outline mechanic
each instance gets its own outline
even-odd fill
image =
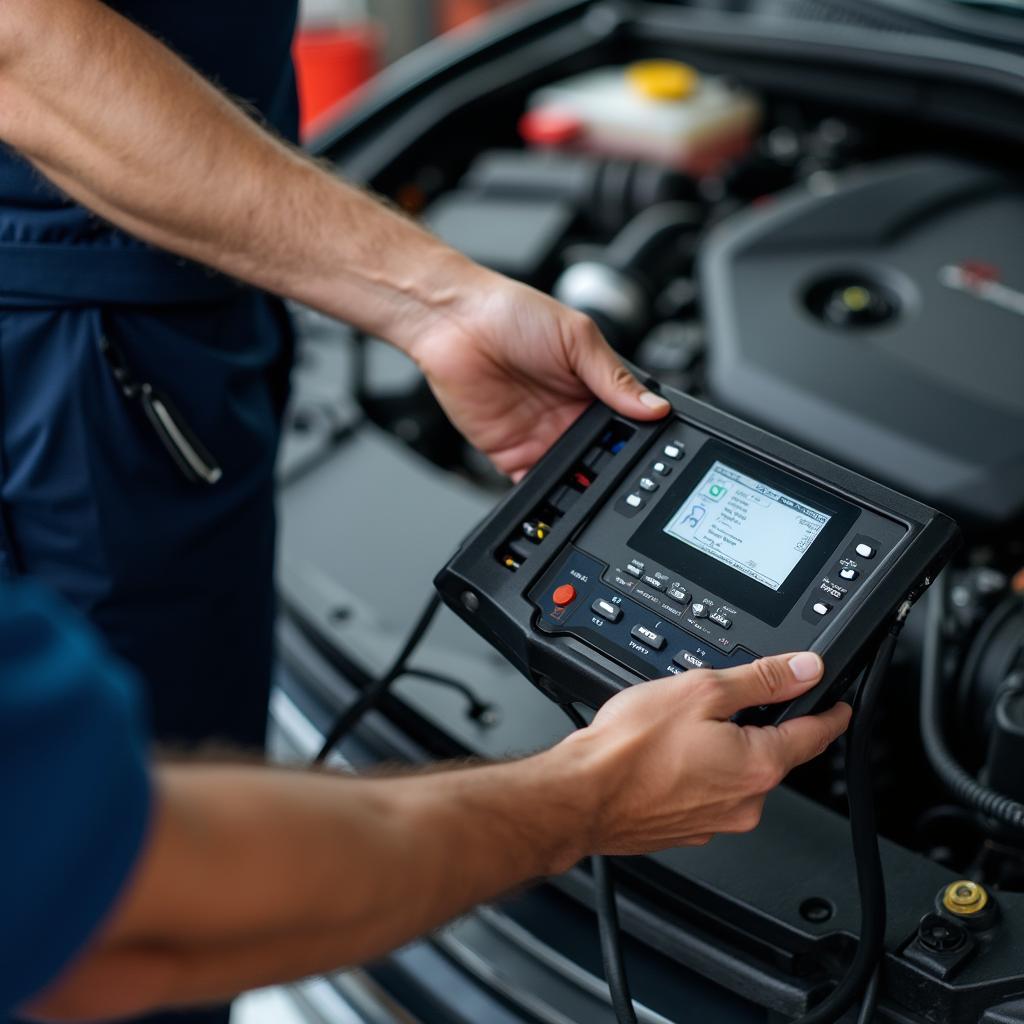
[[[113,650],[138,671],[148,688],[156,737],[185,749],[212,738],[255,751],[264,745],[272,660],[274,542],[273,472],[291,359],[292,333],[280,296],[291,297],[391,341],[416,360],[454,423],[506,473],[520,476],[596,395],[625,415],[641,419],[664,415],[668,406],[633,379],[586,319],[534,291],[478,267],[370,196],[350,187],[293,148],[298,107],[289,53],[298,0],[111,0],[4,0],[0,5],[0,138],[10,149],[0,149],[0,574],[39,578],[91,618]],[[162,427],[179,456],[173,460],[142,404],[146,384],[177,414],[172,430]],[[223,1010],[202,1019],[226,1020]]]
[[[290,363],[291,333],[283,306],[266,292],[292,297],[393,342],[417,361],[455,425],[509,475],[520,476],[595,396],[638,420],[665,415],[667,405],[633,379],[585,317],[471,263],[375,200],[346,185],[286,144],[296,128],[294,86],[288,55],[295,0],[158,3],[154,0],[4,0],[0,7],[0,138],[11,147],[0,155],[0,575],[34,575],[89,615],[115,653],[135,668],[148,688],[158,738],[186,744],[216,737],[253,750],[264,742],[271,663],[274,533],[272,474]],[[121,1013],[178,998],[194,1003],[288,971],[290,942],[282,934],[300,916],[322,926],[323,964],[362,958],[334,946],[334,923],[309,910],[323,895],[297,892],[263,861],[267,918],[245,919],[250,891],[221,908],[227,876],[245,874],[253,851],[218,838],[217,814],[233,837],[257,826],[245,771],[207,779],[205,770],[167,769],[153,840],[126,905],[142,923],[127,961],[101,954],[99,974],[115,964],[122,1005],[95,1011]],[[30,714],[6,716],[22,758],[5,767],[5,792],[34,765],[48,785],[67,784],[66,800],[20,791],[10,810],[14,817],[42,809],[57,841],[42,847],[14,820],[7,835],[25,835],[16,869],[5,873],[5,910],[27,896],[56,895],[82,938],[128,854],[112,851],[97,876],[91,917],[68,892],[74,874],[57,865],[45,885],[31,874],[45,849],[64,856],[87,831],[100,846],[104,828],[140,831],[141,812],[126,799],[120,813],[90,820],[106,803],[102,774],[118,767],[88,697],[76,717],[57,709],[50,739],[82,754],[72,765],[29,745],[46,731],[50,686],[61,689],[59,652],[40,653],[34,698],[13,682],[5,700],[27,700]],[[217,844],[203,853],[212,872],[221,848],[239,864],[203,886],[203,868],[174,852],[188,843],[166,821],[181,790],[187,791],[184,837]],[[169,456],[137,399],[145,382],[178,408],[178,462]],[[300,835],[341,828],[318,802],[345,804],[306,781],[312,824],[296,822]],[[238,964],[237,979],[195,988],[177,984],[177,973],[203,972],[206,961]],[[431,781],[437,796],[457,801],[442,817],[462,811],[460,772]],[[404,935],[446,915],[409,898]],[[203,464],[188,436],[195,435],[217,460],[197,482],[185,476],[179,462]],[[17,628],[0,655],[25,655],[43,627]],[[222,800],[207,818],[191,801],[196,777]],[[279,823],[261,813],[261,845],[282,857]],[[259,784],[290,800],[294,777],[261,775]],[[173,930],[187,915],[191,929],[213,928],[178,950]],[[523,768],[494,769],[514,805]],[[142,991],[148,954],[159,960],[164,982]],[[255,971],[240,936],[255,934],[261,920],[275,948],[250,940]],[[48,941],[5,943],[6,964]],[[252,106],[269,128],[263,127],[198,72]],[[38,907],[40,918],[52,930],[59,915]],[[162,864],[178,865],[181,874],[159,876]],[[477,896],[466,888],[447,910]],[[296,970],[315,970],[320,961],[309,957]],[[181,953],[160,961],[155,947]],[[501,875],[495,889],[519,879]],[[225,1020],[225,1009],[201,1019]]]
[[[629,689],[615,696],[587,727],[546,751],[516,762],[369,779],[201,762],[147,767],[132,680],[66,608],[26,584],[0,584],[0,773],[6,841],[0,847],[0,1017],[13,1007],[42,1019],[93,1019],[223,999],[239,991],[367,961],[526,881],[565,870],[587,853],[631,854],[706,842],[714,833],[747,831],[757,825],[766,793],[793,767],[821,753],[847,726],[850,710],[842,703],[821,716],[792,719],[777,728],[738,727],[728,716],[747,706],[795,698],[819,680],[823,666],[815,653],[780,656],[725,671],[699,670]]]

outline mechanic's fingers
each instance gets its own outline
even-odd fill
[[[760,659],[748,664],[709,673],[706,689],[710,710],[713,715],[724,720],[746,708],[788,701],[804,693],[821,679],[824,669],[822,659],[811,651]]]
[[[784,722],[774,730],[777,756],[781,762],[784,773],[820,755],[847,730],[852,713],[851,705],[839,703],[832,708],[821,714],[793,719]],[[765,730],[770,736],[770,730]]]
[[[576,335],[577,341],[572,347],[573,369],[596,397],[619,413],[634,419],[650,420],[666,415],[670,408],[669,401],[645,388],[622,362],[603,338],[594,323],[584,317]]]

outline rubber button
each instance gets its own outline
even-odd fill
[[[574,586],[570,584],[566,584],[558,587],[553,594],[553,601],[556,606],[560,607],[564,607],[572,603],[577,598],[577,592]]]

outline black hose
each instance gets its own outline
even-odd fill
[[[957,698],[958,713],[965,716],[969,714],[975,685],[983,657],[988,651],[993,639],[1006,622],[1024,607],[1024,600],[1020,594],[1012,593],[997,605],[984,620],[971,642],[964,660],[960,676]]]
[[[1024,829],[1024,805],[985,786],[966,771],[954,757],[945,740],[943,724],[944,675],[942,661],[943,632],[946,608],[947,574],[942,572],[933,585],[929,598],[922,669],[920,709],[920,728],[924,752],[934,772],[957,800],[982,814],[1012,829]]]
[[[699,229],[703,219],[703,209],[696,204],[676,201],[669,201],[650,207],[639,214],[624,227],[608,246],[605,253],[605,262],[619,270],[647,271],[650,259],[659,253],[666,240],[673,240],[678,234]]]
[[[624,961],[618,912],[614,885],[609,864],[606,858],[596,855],[591,858],[592,873],[603,969],[612,1004],[618,1024],[638,1024]],[[586,728],[587,723],[580,713],[569,703],[561,707],[577,729]]]
[[[405,673],[407,661],[422,639],[437,613],[441,602],[440,596],[435,591],[428,602],[391,667],[384,675],[372,681],[354,702],[340,714],[325,740],[312,764],[321,765],[333,749],[362,719],[369,711],[375,708],[386,695],[394,681]]]

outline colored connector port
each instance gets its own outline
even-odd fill
[[[547,523],[541,520],[533,520],[523,523],[522,528],[523,535],[534,544],[540,544],[547,537],[552,527]]]

